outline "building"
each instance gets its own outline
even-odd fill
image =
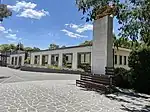
[[[0,66],[8,66],[6,65],[10,63],[10,52],[0,52]]]
[[[25,61],[28,57],[30,60],[30,64],[32,65],[49,66],[53,66],[66,67],[74,69],[77,69],[81,67],[81,65],[88,64],[92,66],[92,54],[91,56],[92,50],[92,46],[73,46],[71,47],[61,48],[53,50],[43,50],[36,52],[29,52],[28,54],[24,52],[16,53],[14,53],[10,55],[10,59],[9,64],[12,65],[24,65],[25,63]],[[129,54],[131,51],[130,49],[120,48],[114,48],[114,57],[111,58],[114,60],[114,67],[122,67],[128,69],[129,69],[128,64],[128,58]]]

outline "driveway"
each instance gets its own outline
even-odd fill
[[[79,87],[76,87],[75,82],[75,80],[79,78],[79,76],[78,75],[54,74],[36,73],[26,72],[22,72],[17,70],[13,70],[8,68],[0,68],[0,75],[3,76],[11,76],[10,78],[4,79],[0,85],[0,112],[150,112],[150,96],[148,95],[143,94],[135,93],[131,91],[123,91],[126,93],[120,93],[105,95],[92,91],[88,91]]]
[[[2,83],[6,83],[19,82],[30,81],[45,80],[75,80],[80,78],[80,76],[76,74],[67,74],[51,73],[45,73],[33,72],[29,72],[17,70],[3,67],[0,67],[0,77],[6,76],[4,77],[11,77],[6,79],[1,79],[0,82]]]

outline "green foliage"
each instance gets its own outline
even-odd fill
[[[115,47],[119,48],[118,47],[130,49],[135,48],[141,47],[139,46],[142,44],[137,41],[131,41],[127,38],[119,37],[121,38],[116,38],[115,34],[113,37],[114,48]],[[87,45],[91,46],[93,42],[92,40],[90,41],[86,40],[86,41],[80,44],[80,46],[85,45],[86,45],[89,46]]]
[[[149,47],[143,46],[145,47],[142,47],[138,49],[132,51],[129,57],[129,66],[131,69],[132,73],[131,78],[132,78],[132,82],[133,86],[137,91],[146,93],[150,93],[150,85],[149,87],[150,83],[150,47]]]
[[[3,21],[3,19],[8,17],[12,15],[12,13],[7,7],[7,5],[1,4],[0,5],[0,21]]]
[[[112,13],[115,15],[116,15],[119,9],[120,3],[119,5],[119,0],[76,0],[76,3],[80,12],[81,10],[84,16],[85,15],[87,16],[82,17],[86,19],[86,22],[95,20],[97,15],[97,11],[101,12],[102,13],[106,11],[107,9],[108,8],[104,8],[107,6],[111,4],[112,4],[118,7],[116,11]]]
[[[63,45],[61,48],[65,48],[67,47]]]
[[[121,32],[120,35],[122,35],[124,37],[129,37],[133,40],[137,40],[139,38],[144,41],[147,45],[150,45],[150,26],[149,22],[150,14],[149,15],[150,9],[150,0],[127,0],[127,1],[122,8],[120,12],[117,16],[118,20],[121,25],[121,29],[120,27]]]
[[[124,0],[126,1],[118,0],[76,0],[76,3],[80,12],[81,10],[84,16],[83,18],[85,18],[87,22],[95,20],[98,15],[97,11],[101,13],[99,14],[102,14],[108,9],[103,7],[113,4],[116,8],[115,12],[112,14],[118,19],[118,23],[119,23],[121,27],[119,28],[120,32],[120,36],[123,37],[132,39],[134,41],[140,38],[145,44],[150,45],[150,25],[149,21],[150,17],[149,11],[150,13],[150,0]]]
[[[130,88],[131,87],[130,82],[130,71],[123,68],[115,68],[114,72],[115,76],[116,86],[124,88]]]
[[[24,45],[20,43],[18,45],[12,44],[1,44],[0,47],[0,51],[4,51],[2,52],[9,51],[15,51],[21,49],[19,50],[28,51],[40,51],[40,49],[36,47],[31,48],[33,47],[24,47]]]
[[[6,51],[10,51],[11,50],[11,46],[8,44],[2,44],[4,45],[0,45],[0,51],[4,51],[2,52]]]
[[[91,65],[87,63],[82,64],[78,65],[78,68],[80,68],[84,70],[86,72],[91,72]]]
[[[118,49],[118,47],[130,49],[141,47],[139,46],[142,44],[137,41],[131,41],[127,38],[123,38],[123,37],[118,38],[118,39],[114,36],[113,40],[114,46],[115,47],[117,47]]]
[[[58,49],[59,47],[59,45],[54,44],[50,44],[49,47],[50,50]]]
[[[30,58],[28,58],[23,62],[26,64],[30,64]]]
[[[80,44],[80,46],[85,45],[90,45],[88,46],[92,45],[93,40],[92,42],[92,40],[90,41],[87,40],[85,41],[84,42]]]
[[[17,47],[16,45],[16,50],[19,50],[24,51],[24,45],[22,43],[18,43]]]

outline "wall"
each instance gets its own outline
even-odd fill
[[[35,52],[31,52],[31,64],[34,64],[34,58],[37,54],[38,55],[42,58],[42,55],[48,55],[48,63],[50,66],[51,62],[51,55],[54,54],[59,54],[59,66],[63,65],[62,64],[62,56],[64,52],[64,54],[69,53],[73,53],[72,67],[73,69],[77,69],[77,60],[78,62],[77,55],[79,53],[92,52],[92,46],[87,46],[85,47],[78,47],[74,48],[62,49],[57,50],[45,51]],[[121,48],[115,48],[114,52],[115,53],[113,54],[118,56],[117,61],[118,63],[114,66],[117,67],[122,67],[128,69],[129,69],[128,64],[128,60],[127,63],[127,65],[122,64],[121,66],[119,63],[119,57],[120,55],[123,56],[127,56],[127,61],[128,59],[129,54],[131,51],[132,50]],[[10,55],[10,62],[9,62],[11,66],[11,61],[12,57],[17,57],[22,56],[22,65],[24,65],[24,60],[25,54],[12,54],[14,55]],[[123,59],[124,57],[122,59],[123,61],[121,62],[124,63],[124,59]],[[41,59],[40,64],[42,64],[42,60]],[[91,57],[92,59],[92,54]],[[91,64],[92,66],[92,61]]]
[[[9,64],[12,65],[11,63],[12,61],[12,57],[17,57],[17,66],[19,62],[19,56],[23,57],[22,58],[21,66],[22,65],[24,65],[24,62],[25,54],[23,53],[19,54],[12,54],[10,55],[10,59]],[[14,58],[14,62],[15,64],[15,60]]]
[[[62,55],[68,53],[73,53],[73,59],[72,63],[73,61],[72,66],[73,69],[77,69],[77,53],[87,52],[91,52],[92,48],[91,46],[86,47],[88,46],[85,47],[80,47],[72,48],[64,49],[54,50],[48,51],[36,52],[32,52],[31,55],[31,64],[34,64],[34,58],[36,55],[40,55],[41,58],[43,54],[44,55],[49,55],[49,58],[52,57],[50,55],[55,54],[59,54],[59,66],[62,66],[62,62],[63,58],[62,60]],[[50,66],[51,62],[50,60],[52,59],[49,59],[48,64],[49,64]],[[41,66],[41,61],[40,64]]]
[[[118,48],[115,48],[114,53],[114,55],[117,55],[117,64],[115,64],[115,67],[122,67],[126,69],[130,69],[128,66],[128,58],[131,51],[132,50],[122,48],[116,49]],[[124,56],[126,56],[127,57],[126,62],[127,62],[125,66],[124,64]],[[118,57],[122,56],[122,63],[120,66],[120,58]],[[114,61],[115,61],[115,60],[114,59]]]

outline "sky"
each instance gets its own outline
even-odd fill
[[[49,44],[53,43],[57,44],[61,46],[65,45],[66,46],[72,46],[77,45],[85,41],[86,40],[91,40],[93,36],[93,26],[91,22],[86,23],[85,20],[81,20],[82,16],[83,18],[82,12],[79,12],[74,0],[2,0],[2,4],[7,4],[9,9],[12,10],[13,15],[10,17],[6,19],[1,23],[0,24],[0,44],[12,44],[10,43],[16,44],[19,42],[23,43],[26,46],[35,47],[33,46],[38,47],[42,49],[47,49],[49,45]],[[114,19],[114,33],[118,35],[118,30],[119,26],[116,19]]]

